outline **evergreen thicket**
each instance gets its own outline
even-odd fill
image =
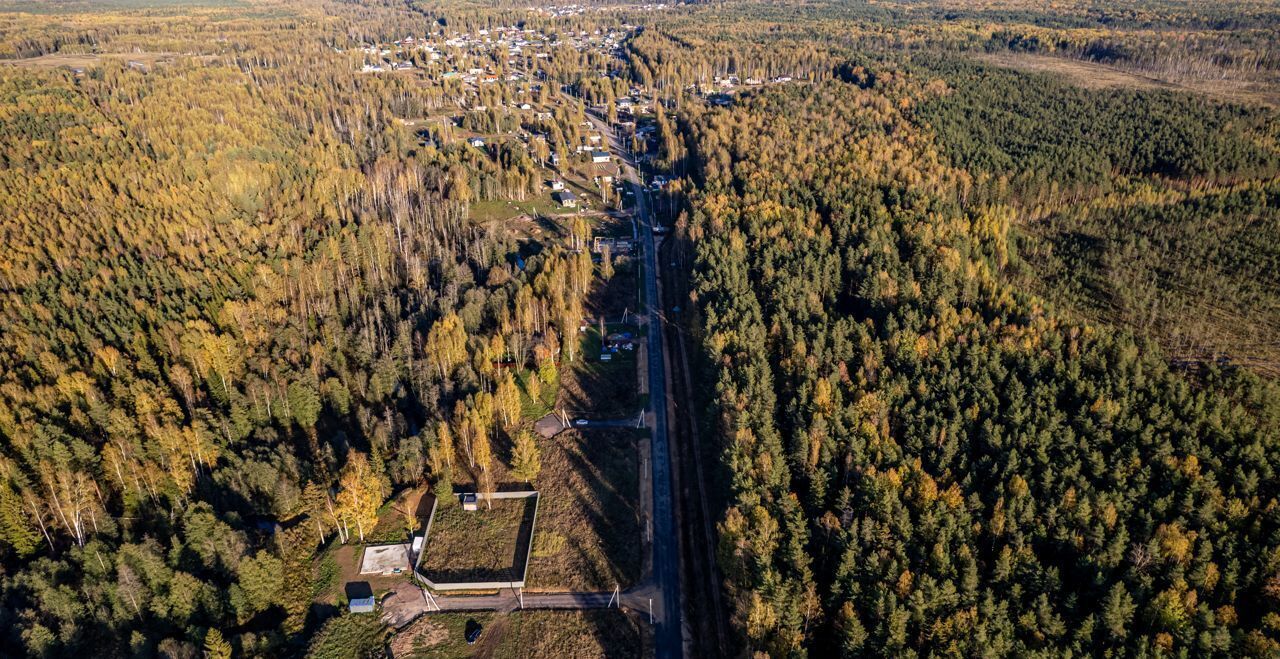
[[[719,372],[713,402],[733,496],[720,527],[722,562],[750,648],[775,655],[819,653],[1118,653],[1267,654],[1277,651],[1275,464],[1279,450],[1280,388],[1246,371],[1209,369],[1194,381],[1169,367],[1159,349],[1121,331],[1067,321],[1036,297],[1018,290],[1004,273],[1020,258],[1011,247],[1012,207],[973,192],[976,178],[941,155],[967,146],[923,130],[903,108],[927,107],[935,88],[902,71],[858,69],[852,81],[764,91],[690,121],[697,182],[688,233],[697,250],[696,291],[708,360]],[[1007,141],[1018,139],[997,122],[983,127]]]

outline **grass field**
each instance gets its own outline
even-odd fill
[[[508,614],[485,613],[469,614],[436,614],[424,616],[394,636],[390,642],[392,654],[397,658],[445,659],[482,656],[506,659],[544,657],[585,659],[606,657],[624,659],[647,656],[651,646],[648,629],[631,617],[617,610],[594,611],[519,611]],[[481,636],[475,645],[466,644],[464,633],[469,620],[482,625]]]
[[[519,579],[525,553],[519,542],[521,525],[531,516],[536,501],[532,498],[515,499],[494,499],[491,506],[482,501],[478,511],[466,511],[457,503],[439,504],[424,549],[421,570],[431,580],[445,582],[470,581],[503,581]]]
[[[521,371],[515,376],[521,391],[522,416],[526,419],[535,420],[551,412],[555,404],[560,383],[560,377],[558,371],[552,382],[544,382],[540,384],[537,398],[530,395],[528,381],[533,374],[532,370],[526,369]]]
[[[636,366],[636,350],[620,350],[612,355],[611,361],[601,361],[601,337],[598,327],[592,326],[581,334],[580,355],[575,362],[562,366],[560,395],[558,405],[573,414],[597,418],[622,418],[635,415],[641,403],[637,393]],[[617,324],[606,325],[606,332],[631,331],[634,335],[638,328]]]
[[[636,292],[637,282],[638,259],[633,256],[620,256],[614,258],[614,275],[606,282],[597,281],[595,289],[586,304],[588,313],[594,317],[603,314],[607,319],[618,320],[622,318],[624,311],[632,314],[636,313],[640,303]]]
[[[992,53],[977,57],[982,61],[1000,66],[1031,72],[1060,74],[1080,86],[1092,89],[1118,88],[1157,89],[1198,93],[1223,100],[1247,103],[1259,103],[1280,107],[1280,84],[1236,79],[1216,79],[1168,80],[1144,73],[1083,60],[1025,53]]]
[[[625,588],[639,580],[642,560],[639,491],[639,469],[636,443],[639,433],[629,429],[596,429],[584,431],[568,430],[550,440],[541,441],[543,469],[538,485],[542,495],[527,580],[529,590],[609,590],[618,584]]]
[[[619,427],[584,430],[570,429],[549,440],[538,440],[543,468],[533,485],[540,494],[526,581],[527,589],[546,591],[585,590],[609,590],[618,584],[625,588],[639,580],[642,558],[637,439],[648,436],[644,432]],[[476,575],[512,565],[512,556],[518,551],[515,545],[517,522],[514,509],[501,512],[502,520],[486,519],[484,504],[478,512],[465,512],[457,505],[438,509],[424,557],[424,571],[435,581],[431,568],[467,566]],[[505,439],[495,444],[494,480],[499,487],[516,482],[506,470],[511,451]],[[470,478],[462,468],[457,485],[460,489],[472,486]],[[492,580],[475,576],[465,577],[474,580]],[[502,500],[495,500],[495,514]]]
[[[527,201],[493,200],[475,202],[470,207],[470,214],[473,221],[478,224],[504,221],[522,215],[528,215],[533,217],[550,216],[573,212],[572,209],[564,209],[550,197],[550,190],[534,194]]]

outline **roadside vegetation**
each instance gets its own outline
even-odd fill
[[[507,659],[540,657],[607,658],[637,658],[647,656],[648,630],[635,618],[613,610],[579,612],[521,611],[504,614],[445,614],[426,616],[391,638],[390,646],[394,656],[421,659],[451,659],[481,655]],[[480,637],[474,645],[466,644],[465,633],[469,623],[481,625]]]

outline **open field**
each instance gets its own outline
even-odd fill
[[[614,275],[606,282],[596,282],[593,294],[589,296],[586,305],[587,313],[593,317],[601,315],[610,320],[620,320],[624,312],[635,314],[639,307],[636,289],[638,262],[633,256],[615,256],[614,261]]]
[[[7,66],[24,67],[40,69],[52,69],[61,67],[76,68],[90,68],[109,60],[120,62],[136,62],[148,67],[161,63],[170,62],[181,55],[177,53],[157,52],[138,52],[136,53],[103,53],[99,54],[59,53],[19,59],[0,60],[0,64]]]
[[[350,584],[367,583],[372,595],[379,598],[407,581],[409,573],[394,575],[360,574],[360,568],[364,545],[354,542],[343,545],[337,544],[318,555],[315,564],[315,574],[313,582],[315,603],[324,606],[335,606],[340,609],[345,607],[350,598],[349,593]]]
[[[538,484],[542,497],[527,580],[529,590],[608,590],[619,584],[624,588],[638,581],[640,575],[642,530],[640,526],[637,439],[642,433],[628,429],[594,429],[585,431],[568,430],[550,440],[541,440],[543,468]]]
[[[994,65],[1031,72],[1063,75],[1077,85],[1092,89],[1122,88],[1155,89],[1198,93],[1221,100],[1245,103],[1258,103],[1280,107],[1280,84],[1234,79],[1214,79],[1170,81],[1140,72],[1130,71],[1104,64],[1082,60],[1034,54],[1005,52],[979,55],[976,59]]]
[[[525,553],[520,545],[521,526],[531,520],[535,499],[531,497],[518,499],[495,499],[490,502],[481,502],[478,511],[466,511],[455,502],[442,502],[437,507],[434,521],[424,547],[421,571],[431,580],[445,582],[470,581],[503,581],[519,579]]]
[[[537,525],[533,536],[526,582],[527,590],[556,591],[579,590],[608,590],[620,584],[624,588],[640,580],[642,526],[640,521],[637,440],[648,437],[645,432],[626,428],[600,428],[587,430],[569,429],[549,440],[538,440],[543,468],[533,486],[539,491]],[[478,572],[498,566],[505,554],[508,568],[517,549],[514,530],[509,536],[484,519],[484,504],[478,512],[465,512],[455,505],[437,510],[422,571],[430,573],[426,566],[458,566],[444,558],[445,551]],[[495,444],[494,480],[499,487],[516,480],[506,471],[511,449],[504,440]],[[472,483],[462,468],[456,486],[463,490]],[[512,510],[503,524],[519,525]],[[475,556],[464,556],[474,546],[485,547]],[[442,538],[449,544],[442,551],[434,543]],[[512,504],[513,500],[494,500],[496,514],[500,503]],[[507,536],[512,544],[498,548]]]
[[[626,658],[647,656],[649,646],[649,630],[631,617],[617,610],[577,611],[519,611],[508,614],[483,613],[475,614],[443,614],[424,616],[391,638],[391,653],[396,659],[413,658],[454,658],[483,656],[501,658],[545,657],[589,659],[597,657]],[[483,625],[481,637],[473,647],[466,643],[464,635],[469,620]]]
[[[571,213],[573,209],[565,209],[552,199],[549,190],[532,195],[530,199],[519,201],[501,199],[476,202],[469,207],[472,220],[478,224],[485,224],[491,222],[500,222],[512,219],[522,215],[534,217],[552,216],[564,213]]]
[[[562,366],[561,389],[558,406],[574,414],[596,418],[620,418],[635,415],[641,403],[637,394],[636,379],[636,350],[619,350],[613,354],[610,361],[601,361],[601,337],[598,327],[593,325],[580,334],[580,355],[576,361]],[[628,331],[634,334],[638,331],[634,326],[611,323],[606,326],[607,333]]]

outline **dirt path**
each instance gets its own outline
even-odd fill
[[[478,643],[474,647],[473,657],[480,659],[490,659],[500,645],[510,625],[509,617],[505,615],[495,616],[489,626],[483,629]]]
[[[722,595],[723,579],[719,571],[715,554],[718,539],[710,509],[698,424],[685,329],[680,318],[674,318],[665,327],[664,340],[671,345],[668,375],[673,404],[673,451],[677,457],[675,464],[680,475],[680,497],[676,512],[678,521],[683,525],[684,555],[690,595],[690,624],[695,626],[695,655],[703,657],[729,656],[730,641],[728,615]],[[663,296],[682,300],[687,294],[687,270],[672,268],[664,278],[667,288]],[[664,241],[662,262],[676,262],[671,243]]]

